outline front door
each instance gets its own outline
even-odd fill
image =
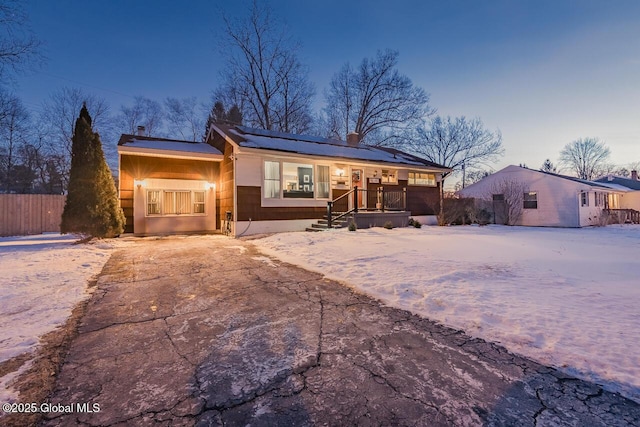
[[[365,186],[364,173],[363,169],[352,169],[352,188],[358,187],[358,208],[366,208],[366,191],[359,191],[362,190],[366,190]]]

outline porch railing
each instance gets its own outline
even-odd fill
[[[640,211],[632,209],[605,209],[609,217],[609,223],[627,223],[640,224]]]
[[[331,228],[333,221],[340,219],[352,213],[356,213],[360,210],[365,211],[406,211],[407,201],[406,187],[399,191],[385,191],[384,187],[380,187],[370,190],[355,187],[346,193],[331,201],[327,202],[327,219],[328,227]],[[365,207],[359,205],[366,200]]]

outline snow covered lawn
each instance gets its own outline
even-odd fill
[[[126,244],[118,240],[102,240],[85,244],[73,245],[79,238],[73,235],[44,234],[42,235],[0,238],[0,326],[0,363],[23,353],[32,352],[38,344],[39,338],[64,323],[77,303],[89,296],[90,291],[87,287],[89,280],[100,272],[114,248]],[[18,372],[14,372],[0,378],[0,402],[12,401],[16,398],[15,393],[6,384],[29,367],[26,363]]]
[[[391,305],[466,331],[470,335],[501,343],[510,350],[582,378],[591,380],[640,402],[640,227],[628,225],[580,229],[561,229],[491,226],[431,227],[386,230],[381,228],[350,232],[345,229],[321,233],[284,233],[253,241],[265,253],[346,283]]]

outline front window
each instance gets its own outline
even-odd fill
[[[431,173],[409,172],[408,177],[408,184],[411,185],[436,186],[436,181],[435,174]]]
[[[187,214],[191,213],[191,191],[164,191],[163,205],[164,207],[164,214]]]
[[[147,190],[147,215],[180,215],[201,214],[205,214],[205,191],[185,191],[163,190]]]
[[[314,198],[314,180],[313,165],[292,163],[283,163],[283,183],[284,181],[283,194],[283,198]]]
[[[317,181],[317,198],[330,198],[330,170],[329,166],[318,166],[317,169],[318,174]]]
[[[264,198],[280,198],[280,162],[265,161],[265,167],[264,174],[265,172],[264,187]]]
[[[330,198],[331,179],[330,171],[330,167],[322,165],[315,166],[311,164],[270,161],[264,161],[264,177],[263,190],[265,199],[278,199],[282,198],[291,199],[297,199],[301,198],[308,199],[326,199]]]
[[[160,190],[148,190],[147,193],[147,215],[157,215],[161,214],[160,205]]]
[[[525,192],[523,196],[523,208],[526,209],[537,209],[537,192]]]
[[[193,196],[194,196],[193,213],[202,214],[206,213],[205,212],[205,192],[203,191],[194,191]]]
[[[381,173],[382,173],[381,183],[397,183],[397,175],[396,171],[392,170],[382,169]]]

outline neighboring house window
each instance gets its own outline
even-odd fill
[[[284,180],[283,195],[284,198],[314,198],[314,180],[313,165],[307,164],[287,163],[283,163],[283,182]]]
[[[435,174],[430,173],[409,172],[408,177],[408,184],[411,185],[436,186],[436,181]]]
[[[397,183],[397,176],[396,172],[392,170],[382,169],[381,173],[382,173],[381,183]]]
[[[524,193],[523,202],[523,208],[526,209],[537,209],[537,192],[526,192]]]
[[[205,191],[175,191],[147,190],[147,215],[178,215],[201,214],[205,213]]]
[[[280,198],[280,162],[265,161],[264,167],[265,167],[264,174],[265,172],[264,181],[264,198]]]
[[[586,207],[584,206],[589,206],[589,203],[588,192],[581,192],[581,206]]]
[[[596,192],[594,193],[595,197],[595,206],[598,207],[603,207],[605,206],[605,202],[606,194],[601,192]]]
[[[147,190],[147,215],[157,215],[161,214],[160,205],[160,190]]]
[[[321,198],[330,198],[330,171],[329,166],[317,166],[317,192],[316,197]]]

